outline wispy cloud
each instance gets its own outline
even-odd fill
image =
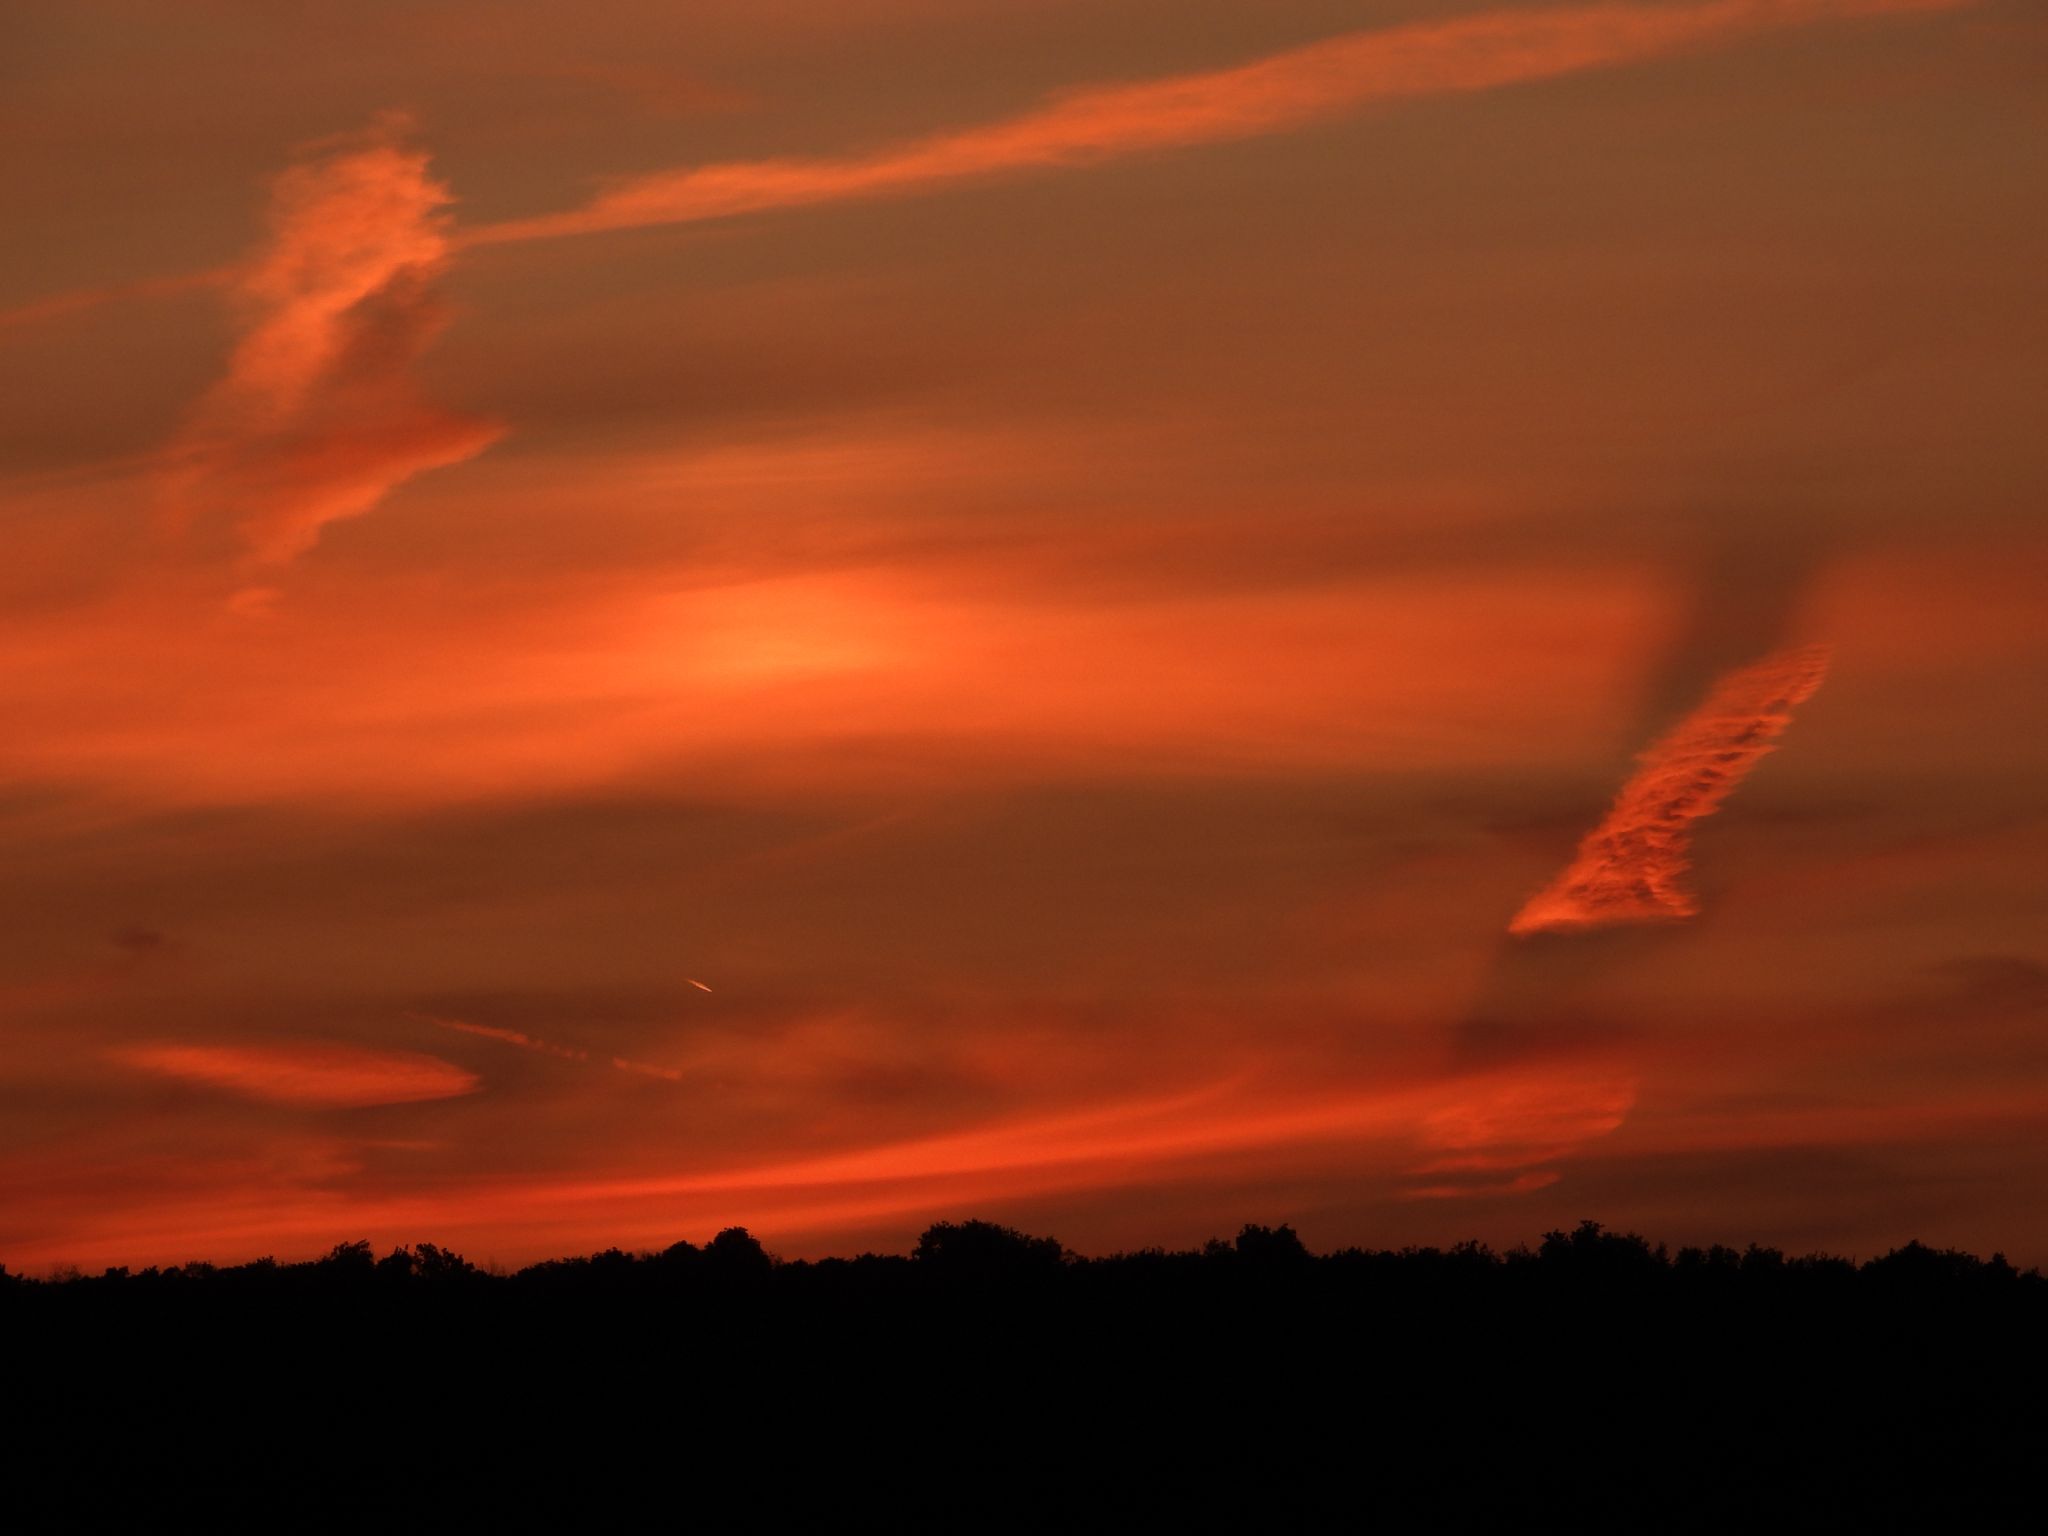
[[[149,1043],[120,1048],[108,1054],[117,1063],[149,1073],[193,1083],[257,1101],[316,1108],[344,1108],[407,1103],[467,1095],[479,1086],[476,1076],[440,1058],[413,1052],[377,1050],[333,1044],[254,1046]]]
[[[460,238],[465,245],[533,240],[645,226],[694,222],[811,204],[914,193],[1009,172],[1093,164],[1147,152],[1276,134],[1380,102],[1476,91],[1644,60],[1773,29],[1841,19],[1960,8],[1976,0],[1708,0],[1684,5],[1603,4],[1498,10],[1439,22],[1348,33],[1231,68],[1071,91],[1020,115],[856,155],[725,162],[623,180],[578,209],[471,229]]]
[[[426,155],[404,144],[401,123],[386,120],[358,141],[336,146],[285,172],[273,186],[270,240],[231,285],[247,319],[224,376],[199,403],[167,458],[162,484],[170,517],[181,528],[230,524],[256,566],[283,564],[310,547],[329,523],[364,513],[414,475],[475,456],[500,435],[500,427],[454,414],[424,400],[410,374],[411,365],[441,327],[444,314],[434,286],[448,259],[447,189],[429,173]]]
[[[173,296],[232,286],[239,276],[234,268],[221,268],[206,271],[137,279],[63,291],[0,311],[0,330],[37,324],[114,303]]]
[[[679,1070],[615,1056],[609,1059],[615,1068],[626,1072],[655,1077],[673,1082],[682,1080],[682,1074]]]
[[[1524,1170],[1534,1163],[1556,1161],[1619,1128],[1636,1099],[1633,1076],[1519,1069],[1440,1082],[1407,1082],[1347,1093],[1274,1098],[1232,1080],[1166,1096],[1123,1100],[1052,1114],[986,1124],[968,1130],[725,1170],[551,1186],[542,1197],[604,1200],[647,1195],[737,1194],[750,1191],[790,1191],[1001,1175],[1003,1192],[1115,1186],[1155,1176],[1166,1166],[1269,1149],[1325,1143],[1386,1142],[1419,1150],[1411,1174],[1454,1173],[1473,1168]]]
[[[1619,1129],[1636,1103],[1638,1083],[1634,1074],[1596,1065],[1577,1072],[1569,1069],[1479,1080],[1473,1091],[1425,1115],[1418,1138],[1427,1152],[1411,1172],[1435,1180],[1403,1191],[1405,1199],[1475,1198],[1532,1192],[1557,1182],[1562,1173],[1551,1165]]]
[[[1779,653],[1724,675],[1702,704],[1646,751],[1606,817],[1582,842],[1572,863],[1552,884],[1530,899],[1510,922],[1510,933],[1521,934],[1688,917],[1698,911],[1697,901],[1684,885],[1693,822],[1714,812],[1783,735],[1794,709],[1818,689],[1826,674],[1829,653],[1822,647],[1805,647]]]
[[[594,1059],[586,1049],[557,1044],[513,1029],[432,1015],[416,1014],[416,1018],[445,1029],[493,1040],[525,1050],[566,1060],[588,1063]],[[679,1070],[618,1056],[611,1056],[605,1059],[617,1070],[679,1082],[683,1074]]]
[[[589,1061],[589,1053],[581,1049],[563,1046],[534,1037],[517,1030],[434,1016],[416,1015],[426,1021],[448,1030],[494,1040],[526,1050],[574,1061]]]
[[[859,154],[723,162],[624,178],[579,208],[448,232],[433,218],[416,224],[452,246],[486,245],[718,219],[806,205],[917,193],[1007,173],[1095,164],[1137,154],[1278,134],[1384,102],[1481,91],[1730,43],[1761,32],[1836,21],[1969,8],[1980,0],[1699,0],[1692,4],[1648,5],[1606,4],[1503,9],[1434,22],[1348,33],[1232,67],[1152,80],[1073,88],[1024,113]],[[223,284],[246,288],[251,268],[228,268],[77,289],[0,311],[0,328],[46,321],[107,303]],[[397,176],[432,188],[429,212],[447,201],[445,191],[425,178],[421,159]],[[347,178],[346,154],[324,162]],[[422,461],[409,474],[449,460]]]

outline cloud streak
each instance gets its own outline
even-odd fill
[[[1698,912],[1697,899],[1683,887],[1693,822],[1714,812],[1780,739],[1796,707],[1819,689],[1828,668],[1828,650],[1815,646],[1783,651],[1724,675],[1699,707],[1646,751],[1606,817],[1580,844],[1576,857],[1558,879],[1531,898],[1510,922],[1509,931],[1516,935],[1685,918]]]
[[[580,1048],[561,1045],[508,1028],[422,1014],[414,1017],[448,1030],[493,1040],[535,1053],[587,1064],[593,1059],[589,1051]],[[619,1056],[609,1056],[609,1063],[617,1070],[679,1082],[683,1074],[678,1070]]]
[[[581,207],[450,232],[434,218],[437,263],[447,250],[729,218],[759,212],[868,198],[904,196],[1009,173],[1097,164],[1138,154],[1279,134],[1385,102],[1476,92],[1717,46],[1759,33],[1829,22],[1970,8],[1980,0],[1700,0],[1684,5],[1603,4],[1498,10],[1437,22],[1347,33],[1236,66],[1139,82],[1077,87],[1011,118],[935,134],[862,154],[726,162],[623,178]],[[243,290],[265,263],[73,289],[0,311],[0,330],[44,322],[124,300],[173,295],[216,285]],[[423,166],[411,174],[435,190],[434,208],[449,200],[437,183],[425,183]],[[326,163],[344,173],[344,155]]]
[[[1002,1176],[990,1193],[1116,1186],[1143,1181],[1174,1165],[1324,1143],[1384,1142],[1420,1151],[1410,1175],[1513,1172],[1563,1159],[1619,1129],[1636,1100],[1635,1078],[1579,1068],[1560,1071],[1511,1070],[1439,1082],[1399,1083],[1348,1093],[1271,1098],[1229,1081],[1163,1097],[1133,1099],[976,1126],[967,1130],[707,1172],[539,1185],[534,1200],[587,1202],[658,1196],[734,1196],[752,1192],[796,1192]],[[1495,1193],[1491,1187],[1460,1187],[1460,1193]]]
[[[1019,115],[858,155],[729,162],[624,179],[579,209],[478,227],[460,237],[463,244],[494,244],[726,218],[767,210],[912,193],[1012,172],[1096,164],[1137,154],[1277,134],[1383,102],[1471,92],[1641,61],[1775,29],[1846,19],[1961,8],[1976,0],[1708,0],[1688,5],[1603,4],[1492,11],[1441,22],[1349,33],[1230,68],[1133,83],[1079,88]]]
[[[207,1087],[260,1102],[311,1108],[348,1108],[409,1103],[467,1095],[479,1086],[476,1076],[440,1058],[412,1052],[375,1050],[337,1045],[291,1045],[267,1047],[150,1043],[110,1051],[114,1061],[137,1070]]]
[[[429,174],[426,154],[405,146],[397,123],[386,121],[356,142],[340,145],[283,173],[273,186],[270,241],[238,274],[231,288],[247,319],[224,376],[199,403],[168,455],[161,485],[171,522],[182,529],[229,524],[255,566],[280,566],[312,547],[328,524],[367,512],[412,476],[475,456],[502,434],[499,426],[454,415],[422,398],[410,368],[443,325],[435,284],[449,256],[445,186]]]
[[[1440,1181],[1406,1190],[1407,1199],[1469,1198],[1526,1192],[1553,1184],[1562,1176],[1556,1168],[1537,1166],[1555,1163],[1620,1129],[1637,1101],[1638,1081],[1634,1074],[1592,1064],[1580,1071],[1563,1070],[1481,1081],[1478,1090],[1426,1115],[1419,1137],[1429,1156],[1412,1171],[1418,1175],[1437,1175]]]
[[[205,271],[139,279],[64,291],[0,311],[0,331],[52,321],[77,313],[123,302],[171,297],[234,285],[239,275],[232,267]]]
[[[555,1044],[512,1029],[438,1017],[420,1015],[423,1020],[449,1030],[498,1041],[518,1048],[567,1060],[586,1062],[590,1059],[588,1051]]]

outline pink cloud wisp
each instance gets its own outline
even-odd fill
[[[775,209],[916,192],[1008,172],[1093,164],[1140,153],[1277,134],[1380,102],[1478,91],[1654,58],[1774,29],[1897,13],[1953,9],[1976,0],[1700,0],[1690,4],[1613,3],[1504,9],[1437,21],[1347,33],[1225,69],[1072,90],[1022,114],[861,154],[727,162],[627,178],[579,208],[473,228],[461,237],[463,244],[503,243],[717,219]]]
[[[403,143],[389,122],[365,138],[286,170],[273,187],[270,240],[231,286],[246,319],[224,376],[199,403],[167,457],[161,486],[171,523],[184,530],[230,525],[255,566],[280,566],[308,550],[331,522],[364,514],[414,475],[473,457],[502,435],[498,425],[460,417],[422,398],[410,367],[442,326],[443,311],[434,286],[448,259],[447,189],[428,172],[427,156]]]

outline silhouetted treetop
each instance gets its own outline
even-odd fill
[[[1065,1261],[1065,1250],[1057,1239],[1033,1237],[1005,1226],[983,1220],[969,1220],[957,1223],[941,1221],[922,1233],[913,1251],[911,1260],[925,1273],[949,1278],[989,1280],[1042,1276],[1057,1272]]]
[[[1312,1257],[1290,1224],[1273,1228],[1247,1223],[1241,1230],[1234,1243],[1234,1253],[1241,1260],[1264,1266],[1292,1266],[1308,1263]]]
[[[702,1255],[704,1263],[716,1272],[733,1277],[742,1277],[766,1274],[774,1262],[759,1242],[743,1227],[732,1227],[719,1232],[707,1246]]]

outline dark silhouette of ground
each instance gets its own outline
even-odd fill
[[[0,1274],[0,1412],[12,1528],[370,1529],[388,1526],[600,1530],[628,1523],[730,1529],[1126,1529],[1652,1530],[1969,1528],[2034,1488],[2047,1439],[2048,1284],[2039,1273],[1915,1243],[1865,1263],[1751,1247],[1670,1250],[1590,1223],[1501,1254],[1482,1246],[1310,1254],[1290,1227],[1253,1227],[1198,1250],[1080,1258],[1049,1239],[969,1220],[932,1226],[910,1254],[778,1262],[741,1228],[653,1253],[602,1252],[494,1275],[431,1243],[379,1255],[354,1242],[310,1263],[203,1264],[35,1280]]]

